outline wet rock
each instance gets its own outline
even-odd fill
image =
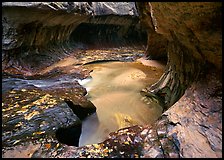
[[[134,61],[144,55],[144,50],[136,48],[137,49],[134,49],[130,47],[120,47],[118,48],[100,49],[91,49],[87,50],[84,52],[82,54],[79,58],[81,62],[83,65],[100,62],[109,61],[125,61],[123,62],[130,61]],[[130,60],[127,60],[128,59]]]
[[[160,157],[161,151],[161,149],[157,148],[158,149],[153,148],[149,149],[149,150],[147,154],[145,154],[144,159],[145,157],[152,158],[163,158],[165,157]]]
[[[13,90],[3,95],[3,110],[2,108],[3,113],[2,126],[3,134],[2,139],[3,147],[9,146],[14,146],[15,144],[19,144],[26,141],[30,141],[32,139],[36,139],[41,137],[44,135],[50,135],[54,134],[57,129],[63,127],[69,127],[81,123],[79,119],[68,106],[66,103],[58,98],[40,91],[36,89],[31,90],[23,89],[19,91]]]
[[[71,106],[69,107],[73,110],[74,114],[76,114],[79,118],[81,120],[85,119],[87,116],[91,114],[96,112],[96,108],[92,103],[92,102],[89,101],[89,104],[91,104],[91,105],[88,105],[84,107],[82,106],[73,104],[73,102],[68,99],[63,100],[69,105],[67,106]]]
[[[14,154],[19,156],[14,157],[43,157],[56,156],[58,151],[60,150],[57,146],[70,145],[77,146],[79,142],[79,137],[81,133],[81,120],[90,114],[96,111],[96,109],[94,105],[84,97],[87,92],[78,82],[79,78],[83,78],[87,75],[84,71],[77,74],[78,69],[65,75],[65,71],[68,69],[62,67],[53,69],[41,75],[31,76],[27,77],[21,76],[15,76],[8,74],[4,74],[3,83],[3,127],[3,148],[4,157],[13,157]],[[25,150],[33,147],[37,149],[35,150],[31,149],[27,156]],[[16,149],[20,149],[20,153],[17,153]],[[38,146],[38,148],[34,147]]]
[[[216,57],[221,57],[221,7],[221,3],[177,3],[174,5],[171,3],[159,4],[161,3],[150,3],[146,2],[144,3],[137,3],[141,21],[147,30],[148,34],[148,41],[147,52],[148,56],[159,58],[154,55],[163,55],[165,51],[168,57],[167,66],[165,72],[158,82],[151,86],[149,86],[149,91],[162,98],[165,104],[166,108],[168,108],[174,104],[183,95],[185,90],[190,86],[192,82],[197,81],[197,78],[200,77],[200,72],[206,71],[208,66],[212,63],[217,70],[221,71],[221,61],[216,59]],[[213,39],[212,44],[208,46],[208,39]],[[161,41],[163,45],[159,43],[154,44],[153,42]],[[158,46],[158,49],[153,53],[148,51],[154,51]],[[186,10],[181,10],[177,8],[186,8]],[[167,14],[172,15],[167,17]]]
[[[108,14],[128,15],[137,16],[137,11],[135,5],[135,3],[133,2],[122,2],[118,3],[112,2],[92,2],[92,6],[94,10],[94,13],[97,15],[110,15]]]
[[[107,42],[108,46],[115,46],[115,42],[121,45],[131,44],[135,45],[137,42],[141,47],[146,40],[146,34],[138,23],[139,20],[136,8],[134,2],[92,2],[91,5],[87,2],[7,2],[3,2],[3,54],[3,70],[9,73],[26,75],[27,76],[33,75],[42,70],[51,64],[70,54],[84,49],[88,45],[104,47],[105,42]],[[100,30],[104,27],[104,31]],[[88,30],[90,26],[92,29]],[[79,34],[84,32],[86,34]],[[128,41],[129,38],[133,38]]]
[[[7,88],[3,95],[3,110],[3,120],[2,122],[3,134],[2,138],[4,151],[3,152],[5,157],[12,157],[15,152],[16,147],[14,146],[22,145],[21,150],[21,156],[26,157],[25,153],[26,147],[32,146],[37,144],[41,146],[36,150],[40,150],[44,153],[40,154],[35,150],[36,153],[29,153],[29,157],[33,154],[33,157],[47,157],[51,155],[55,155],[58,151],[57,147],[52,150],[48,149],[53,145],[60,144],[64,144],[77,146],[79,142],[79,137],[81,133],[81,123],[80,119],[83,119],[90,114],[96,111],[96,109],[94,105],[84,97],[86,90],[82,87],[81,87],[77,81],[69,82],[63,81],[57,84],[55,79],[53,83],[50,79],[40,80],[30,80],[7,78],[3,84],[6,85],[11,79],[12,87],[11,91]],[[70,93],[71,103],[76,103],[72,106],[69,106],[66,102],[65,98],[69,95]],[[23,81],[24,86],[17,86]],[[74,107],[76,107],[76,111],[74,114]],[[30,142],[35,141],[35,144]]]
[[[17,6],[18,7],[35,8],[47,10],[58,10],[70,12],[83,14],[87,14],[92,15],[90,14],[99,15],[106,15],[113,14],[124,15],[128,15],[137,16],[137,12],[134,1],[129,3],[127,2],[119,2],[121,3],[113,2],[65,2],[4,2],[3,5],[5,7],[13,7]]]
[[[218,80],[214,71],[210,71],[214,73],[211,73],[201,78],[200,81],[192,85],[192,87],[188,89],[183,97],[173,106],[169,110],[164,113],[164,115],[167,115],[170,122],[174,122],[168,133],[170,135],[172,135],[174,144],[180,151],[180,155],[183,157],[221,157],[221,133],[220,131],[222,122],[221,121],[221,112],[212,112],[213,105],[221,107],[221,104],[218,100],[222,97],[218,96],[210,98],[210,95],[215,89],[221,87],[220,81]],[[201,108],[201,103],[206,104],[207,109]],[[209,115],[212,115],[212,121],[211,119]],[[211,136],[213,140],[211,144]],[[208,115],[204,114],[207,111]]]
[[[154,126],[146,127],[149,132],[143,132],[143,137],[139,136],[143,129],[138,130],[124,129],[120,130],[103,143],[76,148],[64,146],[60,148],[61,153],[56,152],[52,148],[58,148],[57,141],[53,138],[48,137],[34,153],[32,157],[132,157],[195,157],[222,158],[222,107],[221,103],[222,99],[220,91],[222,86],[220,72],[214,75],[208,71],[212,68],[221,71],[221,40],[221,3],[162,3],[151,3],[145,2],[138,5],[143,7],[143,19],[149,32],[153,32],[152,36],[156,40],[151,40],[151,44],[155,44],[159,41],[165,43],[153,47],[148,46],[147,51],[151,51],[155,52],[153,57],[160,58],[154,55],[163,56],[164,52],[168,51],[168,60],[166,72],[159,82],[152,86],[152,90],[159,94],[167,105],[168,110],[163,115]],[[82,22],[86,22],[90,16],[94,12],[88,12],[95,4],[89,2],[56,3],[48,2],[44,4],[46,10],[40,13],[25,9],[24,7],[10,8],[11,2],[5,2],[3,8],[3,70],[13,73],[17,73],[30,74],[39,64],[43,64],[43,67],[57,59],[61,53],[69,54],[72,50],[71,44],[66,41],[77,26]],[[48,106],[50,111],[53,112],[51,106],[55,102],[50,100],[43,106],[36,104],[33,107],[28,104],[37,103],[40,97],[45,100],[54,95],[48,94],[36,94],[31,98],[32,102],[27,101],[21,102],[22,106],[16,103],[14,99],[21,99],[20,95],[15,95],[11,93],[4,98],[3,107],[3,127],[3,144],[10,146],[21,144],[19,138],[20,132],[16,133],[17,129],[22,130],[20,125],[28,121],[37,120],[39,113],[43,111],[39,108]],[[72,15],[66,13],[54,15],[56,10],[63,10],[67,4],[67,11],[72,13],[72,8],[76,7],[75,11],[79,14],[88,14],[84,16]],[[115,13],[116,11],[103,1],[100,5],[107,7],[100,13]],[[68,90],[63,93],[65,98],[71,99],[74,104],[79,97],[69,97],[72,95]],[[67,108],[66,104],[62,102],[63,106],[56,107],[59,116],[63,107]],[[33,133],[38,137],[46,133],[42,130]],[[52,44],[60,44],[66,42],[56,49]],[[202,78],[201,71],[205,72],[208,75]],[[31,133],[27,131],[29,140]],[[100,23],[105,22],[101,19],[98,19]],[[19,113],[26,115],[23,118]],[[37,128],[35,125],[27,126]],[[10,139],[11,134],[15,139]],[[26,5],[34,5],[27,2]],[[16,10],[17,16],[13,16]],[[48,17],[54,17],[50,21]],[[12,88],[6,88],[5,92]],[[30,35],[25,34],[28,30]],[[67,113],[62,112],[65,117]],[[114,143],[110,144],[112,138]],[[113,19],[110,23],[115,23]],[[19,25],[22,20],[22,26]],[[13,101],[11,102],[4,104],[8,101]],[[30,109],[28,112],[26,106]],[[65,119],[59,120],[65,122]],[[34,22],[37,18],[38,22]],[[6,132],[9,131],[10,135]]]
[[[179,149],[180,148],[176,145],[180,142],[176,139],[178,138],[174,135],[170,136],[168,130],[170,123],[167,118],[166,116],[161,116],[163,117],[159,118],[155,125],[151,126],[145,127],[145,131],[148,130],[147,134],[143,137],[145,137],[142,143],[143,145],[141,152],[142,152],[142,158],[173,158],[177,157],[176,158],[180,157]]]
[[[108,139],[101,143],[83,146],[83,147],[76,148],[72,147],[67,147],[56,157],[61,158],[66,158],[70,157],[75,158],[105,158],[127,158],[125,157],[134,158],[139,158],[141,155],[141,144],[143,139],[142,138],[139,133],[144,129],[140,126],[132,126],[134,127],[130,127],[118,130],[118,131],[110,133]]]
[[[37,89],[44,93],[52,95],[61,99],[62,100],[67,100],[71,101],[71,108],[73,107],[72,105],[77,105],[76,109],[79,105],[85,108],[91,108],[95,109],[95,106],[89,101],[88,101],[86,97],[83,97],[87,94],[86,89],[81,86],[78,82],[79,79],[76,78],[79,78],[71,74],[69,75],[60,74],[56,76],[51,76],[51,78],[45,77],[44,76],[44,75],[37,77],[33,76],[32,78],[40,78],[38,79],[26,79],[10,77],[6,78],[3,79],[3,91],[5,92],[10,90],[11,89],[15,90],[28,89]]]
[[[147,155],[151,147],[161,145],[165,157],[173,156],[188,157],[221,157],[220,141],[221,115],[221,91],[213,97],[211,95],[221,87],[221,80],[220,73],[222,72],[220,59],[216,57],[222,57],[221,50],[221,3],[176,3],[175,5],[172,3],[146,3],[137,3],[141,21],[147,30],[148,34],[148,41],[147,52],[149,57],[156,58],[161,58],[167,51],[168,60],[166,70],[160,80],[145,90],[150,94],[156,95],[164,101],[167,110],[162,117],[168,122],[164,126],[160,126],[161,119],[158,120],[154,128],[160,136],[156,137],[160,143],[156,144],[149,142],[144,147],[143,152]],[[212,134],[213,140],[216,144],[208,142]],[[177,8],[184,8],[187,10],[182,10]],[[166,138],[172,141],[171,144]],[[171,148],[172,144],[176,147]],[[213,43],[209,42],[211,38]],[[209,129],[210,133],[206,134]],[[149,139],[153,136],[150,134]],[[217,131],[215,135],[213,131]],[[163,44],[157,43],[159,41]]]

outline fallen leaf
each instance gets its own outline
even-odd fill
[[[24,109],[29,107],[32,106],[28,104],[28,105],[23,106],[22,108]]]
[[[57,143],[56,147],[57,149],[60,145],[61,144]]]
[[[17,113],[24,113],[28,111],[28,109],[22,108],[22,109],[16,112]]]
[[[8,108],[1,110],[3,111],[7,111],[13,109],[13,107],[8,107]]]
[[[17,140],[12,144],[14,145],[21,141],[22,140]]]
[[[139,155],[138,154],[134,154],[135,159],[136,158],[139,158]]]
[[[16,93],[14,90],[9,93]]]
[[[24,116],[24,117],[26,120],[30,120],[33,116],[38,115],[40,113],[37,111],[33,111],[33,112],[29,114]]]
[[[101,147],[97,144],[93,144],[94,147],[98,149],[99,148]]]
[[[41,131],[37,132],[34,132],[33,135],[39,135],[45,133],[45,131]]]
[[[130,144],[127,140],[126,142],[123,143],[129,145]]]
[[[22,122],[19,122],[19,123],[14,126],[17,127],[18,127],[22,125]]]
[[[50,149],[51,145],[50,143],[46,144],[45,143],[45,147],[48,149]]]
[[[16,104],[12,107],[20,107],[20,105],[18,104]]]

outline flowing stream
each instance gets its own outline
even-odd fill
[[[132,62],[105,62],[91,63],[84,65],[88,70],[93,70],[91,73],[89,78],[82,80],[74,78],[68,75],[64,75],[57,78],[45,79],[35,79],[7,78],[3,78],[2,83],[2,93],[15,89],[19,90],[27,87],[28,86],[33,86],[39,88],[46,88],[63,84],[68,84],[77,81],[86,88],[87,92],[88,92],[87,97],[97,108],[96,112],[85,119],[82,124],[82,131],[79,142],[79,146],[97,143],[104,141],[108,137],[109,133],[113,132],[121,128],[137,125],[151,125],[157,120],[162,113],[162,107],[156,102],[142,96],[140,92],[142,89],[156,82],[160,78],[164,71],[164,66],[155,61],[143,60]]]
[[[90,64],[86,67],[90,67],[93,71],[90,78],[80,81],[80,83],[87,89],[88,93],[88,98],[95,105],[97,109],[95,113],[86,118],[83,122],[82,127],[82,133],[80,137],[79,146],[82,146],[88,144],[98,143],[103,141],[106,139],[110,132],[113,132],[121,128],[127,127],[135,125],[149,125],[155,122],[162,113],[162,108],[159,104],[144,97],[140,95],[140,90],[149,85],[155,83],[159,79],[163,72],[163,68],[159,67],[142,65],[144,64],[137,62],[108,62],[106,63]],[[157,62],[151,61],[153,63]]]

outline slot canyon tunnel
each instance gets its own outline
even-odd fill
[[[23,157],[42,158],[184,158],[222,158],[222,22],[222,2],[62,2],[2,2],[2,154],[4,158],[19,158]]]

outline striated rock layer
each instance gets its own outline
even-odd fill
[[[165,73],[156,84],[150,86],[142,91],[149,98],[152,94],[163,101],[167,110],[153,128],[155,130],[159,130],[158,124],[164,120],[168,123],[163,125],[162,137],[168,137],[159,139],[159,145],[151,141],[149,134],[143,149],[144,157],[202,157],[222,157],[222,90],[221,92],[222,84],[221,78],[222,70],[222,48],[221,11],[222,3],[205,2],[191,3],[186,2],[170,3],[151,3],[145,2],[143,3],[137,3],[142,24],[147,28],[148,36],[148,44],[146,53],[152,58],[158,58],[164,56],[164,53],[167,53],[168,60]],[[167,147],[169,136],[175,135],[177,149],[173,149],[179,154],[173,154],[169,153],[170,148]],[[161,41],[162,45],[157,43]],[[158,47],[158,51],[154,49]]]
[[[222,4],[211,2],[177,2],[162,3],[136,2],[137,10],[133,3],[123,2],[119,3],[109,2],[22,2],[15,3],[3,2],[3,27],[3,71],[10,73],[31,74],[59,58],[71,53],[75,48],[84,49],[87,44],[92,47],[98,47],[100,43],[110,46],[117,41],[122,45],[147,40],[138,21],[138,15],[148,36],[146,53],[150,59],[167,59],[166,71],[157,83],[142,90],[142,96],[156,98],[164,104],[164,113],[154,126],[137,126],[123,129],[111,134],[109,138],[102,143],[78,147],[69,147],[65,145],[60,145],[60,150],[49,150],[49,145],[43,145],[36,149],[32,157],[146,157],[154,158],[165,157],[201,157],[222,158],[222,84],[221,80],[222,66],[222,37],[221,12]],[[90,26],[94,26],[93,33],[89,30]],[[133,41],[127,42],[134,35]],[[81,32],[89,34],[81,34]]]
[[[86,90],[78,84],[77,80],[85,78],[91,72],[83,69],[82,65],[96,59],[108,60],[115,59],[129,61],[134,57],[129,57],[129,50],[118,48],[113,51],[105,51],[93,50],[93,53],[86,52],[86,49],[91,48],[119,47],[128,46],[134,47],[139,45],[144,47],[146,40],[146,33],[141,29],[136,8],[134,3],[122,2],[120,3],[108,2],[19,2],[4,2],[2,7],[3,11],[2,22],[3,27],[2,44],[2,63],[4,80],[3,99],[3,135],[2,139],[3,143],[3,157],[45,157],[45,153],[47,153],[46,157],[52,157],[62,147],[67,146],[64,144],[77,146],[81,130],[81,121],[96,110],[92,103],[85,98]],[[124,50],[121,56],[116,53],[120,50]],[[136,57],[140,56],[136,53]],[[39,154],[41,150],[43,153]]]
[[[110,2],[15,2],[3,2],[2,20],[3,28],[2,44],[3,54],[2,52],[3,71],[10,73],[28,75],[32,75],[61,58],[78,50],[83,49],[89,46],[107,47],[131,45],[133,46],[144,45],[146,41],[146,33],[141,29],[136,8],[134,2],[122,2],[118,3]],[[131,43],[132,41],[137,43]]]
[[[221,72],[222,56],[222,50],[221,45],[222,41],[221,26],[221,3],[190,3],[186,2],[170,3],[146,3],[137,3],[140,12],[141,22],[148,30],[148,45],[147,53],[149,56],[160,55],[167,53],[168,59],[166,71],[158,83],[148,88],[148,90],[163,98],[167,107],[171,106],[173,104],[183,95],[185,90],[192,82],[197,80],[200,72],[210,67],[214,67]],[[158,43],[153,46],[149,43],[152,41],[159,41],[164,42],[162,48],[160,43]],[[158,52],[153,52],[158,45]],[[150,39],[151,35],[155,39]]]

